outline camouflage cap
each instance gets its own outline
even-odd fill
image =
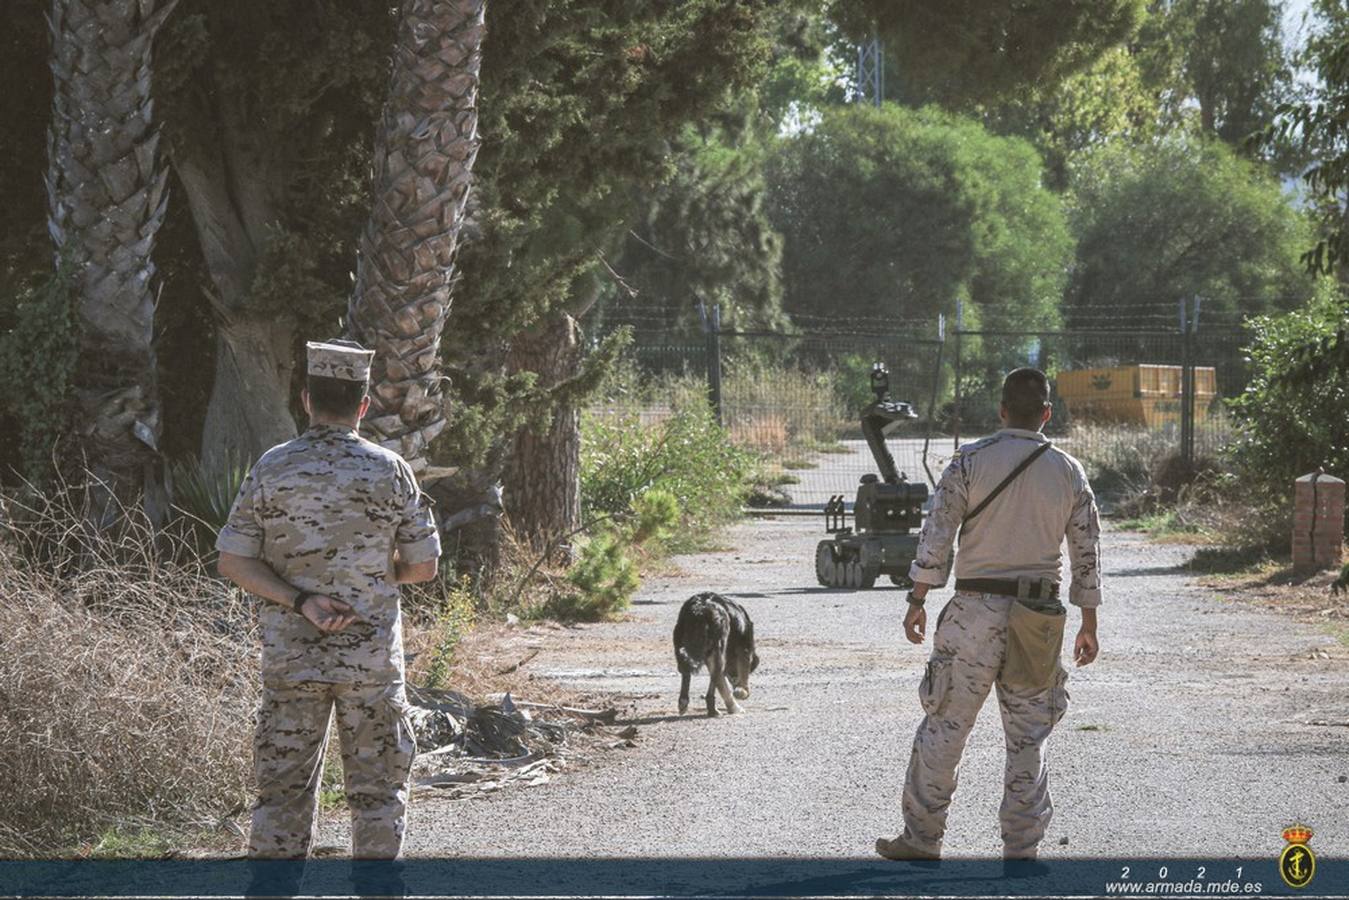
[[[353,341],[336,339],[324,342],[307,342],[307,371],[309,375],[352,381],[364,382],[368,380],[374,351],[365,349]]]

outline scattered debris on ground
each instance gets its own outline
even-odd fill
[[[419,750],[413,769],[414,788],[454,800],[489,794],[507,786],[533,786],[545,783],[568,766],[579,746],[598,746],[607,750],[619,746],[634,746],[638,728],[631,726],[616,734],[608,727],[618,718],[618,709],[610,705],[599,709],[515,700],[509,691],[494,702],[476,703],[461,692],[409,686],[410,716]]]

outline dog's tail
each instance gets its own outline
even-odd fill
[[[677,668],[681,674],[690,674],[699,670],[703,666],[704,649],[706,642],[706,624],[700,621],[696,620],[690,622],[680,621],[677,625],[674,635],[674,646]]]

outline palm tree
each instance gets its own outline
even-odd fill
[[[162,427],[153,342],[154,282],[153,244],[165,214],[167,173],[157,154],[160,133],[153,120],[151,95],[151,46],[155,35],[178,0],[52,0],[49,20],[54,96],[49,135],[48,224],[58,261],[72,270],[81,338],[75,384],[82,452],[95,479],[95,515],[102,520],[115,512],[111,494],[125,501],[141,497],[153,518],[164,512],[161,462],[158,447]]]
[[[391,82],[376,136],[372,210],[360,240],[355,287],[348,306],[347,327],[350,336],[375,350],[371,411],[364,424],[368,437],[402,454],[419,473],[426,468],[426,445],[446,426],[438,361],[440,338],[450,309],[453,262],[470,187],[471,171],[479,147],[477,101],[486,0],[405,0],[401,9]]]

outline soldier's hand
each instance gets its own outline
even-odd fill
[[[324,595],[313,595],[305,600],[301,610],[304,615],[315,627],[326,633],[338,633],[355,620],[354,610],[346,603]]]
[[[1075,641],[1074,656],[1077,667],[1081,667],[1089,664],[1094,661],[1099,651],[1098,641],[1094,631],[1080,630]]]
[[[926,622],[926,610],[924,606],[910,604],[904,620],[904,626],[907,639],[913,644],[920,644],[925,640]]]

